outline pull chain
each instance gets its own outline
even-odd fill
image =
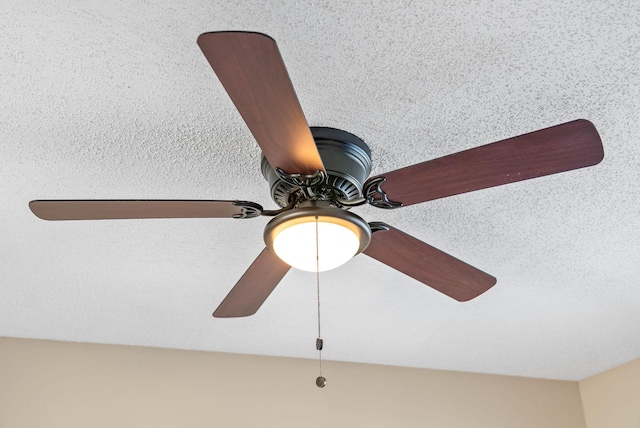
[[[322,358],[323,340],[321,335],[321,331],[320,290],[319,245],[318,216],[315,216],[316,252],[316,271],[317,305],[318,336],[316,340],[316,348],[319,353],[319,375],[316,380],[316,384],[319,388],[323,388],[326,384],[326,379],[322,375]]]

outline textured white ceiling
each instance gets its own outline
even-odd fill
[[[321,277],[326,359],[562,379],[580,379],[640,356],[640,66],[640,3],[631,1],[357,1],[111,1],[65,2],[3,0],[0,28],[0,335],[316,358],[315,275],[291,271],[256,315],[242,319],[213,319],[210,314],[262,249],[262,230],[268,219],[45,222],[32,215],[27,204],[31,199],[249,199],[272,209],[267,185],[259,174],[259,150],[195,42],[201,32],[232,29],[264,32],[276,38],[310,125],[343,128],[363,138],[372,147],[375,174],[579,118],[591,119],[602,136],[606,159],[595,167],[481,191],[393,211],[359,208],[354,211],[369,221],[385,221],[499,278],[496,287],[473,301],[461,304],[363,255]]]

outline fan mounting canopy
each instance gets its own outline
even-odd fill
[[[338,199],[350,201],[362,197],[364,184],[371,171],[372,161],[370,149],[362,139],[346,131],[327,127],[310,127],[311,131],[326,172],[326,176],[323,185],[325,191]],[[289,202],[288,198],[295,186],[291,183],[283,180],[281,176],[275,169],[277,165],[272,166],[263,154],[261,165],[262,174],[269,183],[272,199],[281,207],[287,206]],[[294,173],[298,171],[283,171],[287,173]]]

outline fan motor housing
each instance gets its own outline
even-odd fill
[[[346,200],[351,200],[361,197],[363,192],[363,186],[371,171],[371,151],[364,141],[351,133],[338,129],[326,127],[310,127],[310,129],[326,172],[326,178],[322,186],[328,189],[341,199]],[[273,167],[263,155],[261,163],[261,170],[265,179],[269,182],[271,197],[281,207],[287,207],[289,195],[294,186],[279,177]],[[284,171],[288,173],[296,173],[296,171]]]

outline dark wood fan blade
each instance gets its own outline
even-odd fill
[[[198,39],[199,46],[252,133],[272,167],[281,169],[288,173],[310,175],[324,168],[289,76],[275,41],[267,35],[249,32],[212,32],[200,35]]]
[[[265,248],[249,268],[215,311],[212,316],[219,318],[241,317],[253,315],[260,307],[289,270],[291,267],[278,258],[276,254],[269,249]]]
[[[598,164],[604,156],[601,140],[597,131],[592,123],[586,120],[577,120],[563,124],[504,140],[393,171],[373,178],[386,177],[381,187],[391,201],[400,202],[405,206],[472,191],[562,172]]]
[[[496,284],[496,279],[492,276],[469,265],[448,254],[441,251],[401,231],[383,223],[370,223],[373,231],[371,242],[363,253],[459,301],[468,301],[478,296]],[[387,227],[389,230],[380,230]]]
[[[251,202],[241,201],[209,200],[205,201],[181,200],[36,200],[29,203],[29,207],[35,215],[44,220],[86,220],[109,219],[139,219],[162,218],[239,218],[254,217],[262,213],[262,206]]]

